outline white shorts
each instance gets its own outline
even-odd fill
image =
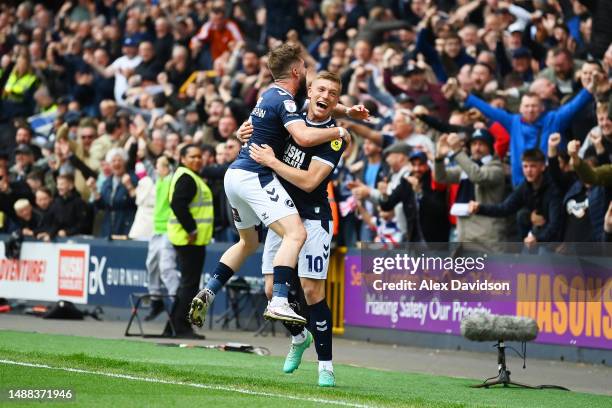
[[[307,278],[321,280],[325,280],[327,276],[330,254],[330,247],[333,234],[333,222],[317,220],[303,219],[303,223],[307,233],[307,239],[299,254],[298,261],[298,276],[302,278]],[[281,244],[282,239],[273,230],[268,230],[262,257],[262,274],[273,274],[273,260]],[[323,224],[328,224],[326,229]]]
[[[261,176],[257,173],[239,169],[229,168],[226,173],[224,179],[225,192],[231,205],[233,218],[237,229],[246,229],[262,223],[267,227],[272,223],[287,216],[298,213],[292,200],[275,175]]]

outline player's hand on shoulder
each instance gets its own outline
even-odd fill
[[[252,143],[249,147],[250,153],[250,157],[258,163],[268,167],[276,159],[274,152],[272,148],[265,144],[260,146]]]

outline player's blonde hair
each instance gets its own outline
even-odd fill
[[[319,79],[321,79],[328,80],[337,84],[341,87],[342,87],[342,82],[340,77],[338,74],[327,71],[319,71],[313,81]]]

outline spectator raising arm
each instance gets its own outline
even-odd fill
[[[377,145],[382,146],[383,144],[383,136],[382,132],[376,131],[372,129],[365,125],[352,122],[342,122],[342,125],[348,130],[354,132],[358,135],[377,144]]]
[[[458,167],[448,168],[447,170],[445,163],[445,159],[451,151],[448,142],[448,135],[442,135],[438,141],[436,148],[436,155],[434,163],[434,178],[436,182],[448,184],[459,183],[461,176],[461,169]]]
[[[97,179],[98,174],[83,162],[77,155],[73,153],[67,140],[63,139],[60,139],[55,142],[58,144],[58,148],[62,155],[67,158],[70,163],[78,170],[82,173],[84,180],[91,178]]]
[[[503,168],[497,167],[480,166],[468,157],[468,156],[464,151],[460,150],[455,156],[454,159],[460,168],[468,175],[468,179],[473,183],[485,186],[490,185],[494,185],[499,183],[503,183],[504,177]]]
[[[593,101],[593,97],[595,93],[600,80],[600,75],[597,73],[593,73],[589,82],[583,85],[585,86],[573,99],[559,108],[555,113],[555,119],[558,123],[558,130],[562,132],[569,127],[574,116],[589,103]]]
[[[333,118],[347,118],[357,120],[367,120],[369,117],[369,112],[364,105],[354,105],[350,107],[350,108],[340,103],[338,103],[332,112]]]
[[[464,90],[458,89],[457,96],[460,101],[465,101],[465,107],[470,108],[474,107],[484,114],[488,118],[501,124],[507,129],[512,128],[512,123],[513,115],[502,109],[495,108],[480,98],[472,94],[467,95]]]
[[[419,29],[416,42],[416,51],[422,53],[427,64],[431,66],[437,78],[441,82],[447,82],[448,77],[440,58],[435,48],[431,45],[430,41],[434,37],[433,33],[429,27],[433,16],[435,15],[437,10],[434,8],[430,8],[422,20],[418,25]]]
[[[377,101],[383,105],[391,108],[395,105],[395,100],[392,95],[388,92],[382,89],[376,84],[373,76],[369,76],[367,83],[368,89],[368,94]]]
[[[575,181],[575,175],[562,172],[559,164],[558,151],[558,147],[561,141],[561,135],[558,133],[554,133],[549,136],[548,145],[548,169],[552,179],[557,185],[561,191],[566,192]]]
[[[568,153],[571,158],[571,164],[584,184],[599,185],[604,186],[609,188],[612,187],[612,165],[610,164],[605,165],[594,168],[591,167],[578,156],[578,152],[580,148],[580,141],[574,140],[569,142],[568,147]]]
[[[451,132],[460,133],[465,132],[463,133],[471,134],[474,130],[474,126],[467,126],[453,125],[447,122],[449,121],[444,121],[435,116],[423,113],[414,116],[430,127],[440,132],[445,133],[453,133]]]

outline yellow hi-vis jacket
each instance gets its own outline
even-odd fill
[[[184,174],[190,175],[196,184],[197,190],[189,206],[189,210],[197,225],[197,239],[190,245],[203,246],[210,242],[213,232],[213,226],[214,214],[212,196],[211,190],[204,182],[201,177],[188,168],[181,166],[176,171],[173,176],[170,187],[169,196],[169,200],[171,201],[178,179]],[[171,243],[178,246],[188,245],[189,232],[184,230],[172,209],[168,221],[168,237]]]
[[[37,81],[37,77],[33,73],[29,72],[19,78],[14,70],[10,75],[8,79],[4,88],[4,94],[5,98],[16,101],[22,101],[25,95],[30,89]]]

